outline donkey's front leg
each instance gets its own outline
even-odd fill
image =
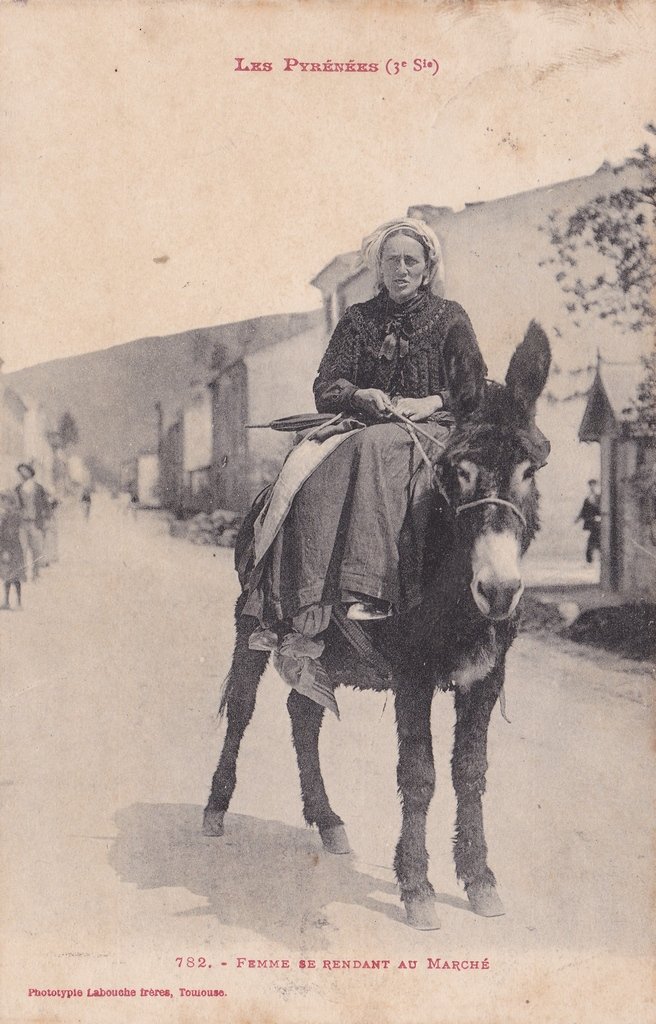
[[[464,882],[470,904],[475,913],[490,917],[504,914],[504,908],[496,890],[496,878],[487,863],[487,848],[483,826],[482,798],[486,785],[488,728],[492,711],[496,703],[504,681],[504,669],[502,664],[484,679],[474,684],[468,692],[455,691],[456,721],[452,765],[452,777],[457,799],[457,812],[454,851],[457,876]]]
[[[426,846],[426,817],[435,786],[435,773],[430,724],[433,689],[427,686],[415,686],[405,681],[399,685],[395,698],[399,753],[397,771],[397,781],[402,804],[402,828],[395,855],[394,866],[409,924],[414,927],[426,930],[439,928],[440,924],[435,911],[435,893],[427,877],[428,857]]]

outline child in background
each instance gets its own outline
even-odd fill
[[[5,601],[1,608],[10,609],[10,595],[12,583],[15,589],[18,609],[21,608],[21,591],[22,583],[26,581],[25,560],[20,534],[21,528],[21,516],[16,498],[12,492],[3,492],[0,496],[0,577],[3,581]]]

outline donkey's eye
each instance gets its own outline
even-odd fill
[[[535,475],[536,471],[537,471],[535,466],[528,466],[523,474],[523,480],[528,480],[532,479]]]
[[[471,472],[462,466],[457,466],[457,473],[459,480],[466,484],[471,483]]]

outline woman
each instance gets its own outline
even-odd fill
[[[243,613],[256,616],[264,628],[274,626],[279,639],[281,623],[306,637],[318,634],[327,626],[333,604],[347,604],[350,618],[372,619],[407,610],[420,602],[423,571],[423,539],[431,501],[431,475],[409,430],[392,417],[391,408],[439,439],[449,435],[450,388],[457,392],[463,412],[475,407],[484,385],[486,369],[468,316],[458,304],[444,299],[441,251],[436,236],[423,221],[408,218],[385,223],[363,241],[362,260],[374,272],[378,293],[372,300],[351,306],[339,321],[320,365],[313,389],[318,412],[342,414],[356,430],[339,438],[339,444],[314,469],[298,491],[265,554],[258,558],[247,585],[248,597]]]
[[[46,491],[35,479],[36,474],[33,466],[26,463],[20,463],[17,467],[17,472],[21,479],[21,483],[16,487],[15,492],[22,517],[24,534],[31,557],[32,573],[32,579],[36,580],[39,576],[44,557],[44,536],[45,524],[50,512],[50,508]]]
[[[17,608],[21,608],[22,600],[22,584],[26,581],[25,560],[20,534],[21,530],[21,516],[17,506],[17,500],[12,492],[3,492],[0,496],[0,576],[4,585],[4,603],[1,607],[7,611],[10,607],[10,592],[13,584],[16,594],[16,600]]]

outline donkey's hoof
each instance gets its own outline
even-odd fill
[[[341,855],[351,853],[351,849],[349,843],[346,831],[343,825],[338,825],[320,830],[320,834],[324,849],[331,854]]]
[[[224,836],[224,827],[223,822],[224,816],[224,812],[215,811],[206,809],[204,813],[202,832],[204,836],[219,837]]]
[[[412,927],[419,930],[435,930],[441,928],[441,923],[437,915],[434,900],[413,898],[405,900],[405,906],[408,924]]]
[[[505,915],[505,910],[503,904],[498,895],[495,887],[488,882],[473,883],[468,886],[466,890],[467,894],[472,910],[478,915],[486,917],[493,917]]]

